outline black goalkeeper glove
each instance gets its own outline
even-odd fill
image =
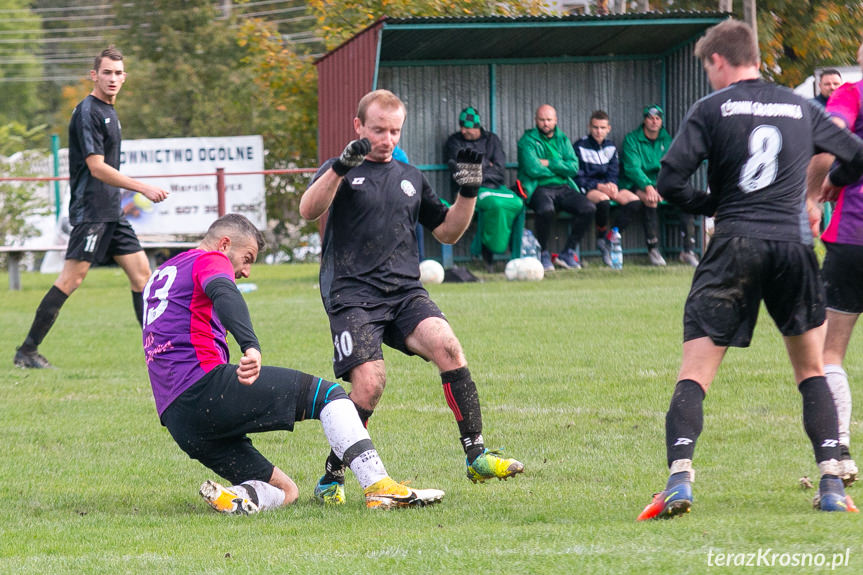
[[[453,172],[453,179],[460,187],[459,194],[467,198],[475,198],[478,194],[478,190],[482,183],[482,170],[483,154],[467,148],[458,151]]]
[[[363,139],[354,140],[347,144],[339,158],[331,166],[334,172],[340,176],[344,176],[350,169],[359,165],[364,161],[365,157],[371,150],[371,145],[368,139],[362,138]]]

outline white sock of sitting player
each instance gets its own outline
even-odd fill
[[[329,403],[321,410],[320,417],[326,437],[333,451],[352,471],[363,489],[388,476],[384,466],[371,440],[367,430],[362,424],[353,403],[349,398],[335,400]]]

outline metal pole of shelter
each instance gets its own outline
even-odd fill
[[[758,38],[757,19],[756,0],[743,0],[743,21],[751,27],[756,38]]]
[[[218,216],[221,217],[225,215],[226,211],[226,203],[225,192],[226,188],[225,183],[225,168],[216,168],[218,208]]]

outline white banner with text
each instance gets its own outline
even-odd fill
[[[218,214],[217,180],[215,174],[217,168],[225,169],[225,207],[227,213],[239,213],[247,217],[260,229],[266,228],[264,174],[231,175],[232,172],[261,172],[264,168],[263,137],[257,136],[181,138],[126,140],[122,143],[120,172],[134,178],[147,176],[144,181],[170,191],[170,196],[164,201],[155,205],[139,193],[124,192],[123,201],[124,212],[138,234],[203,234]],[[190,176],[184,174],[208,174]]]

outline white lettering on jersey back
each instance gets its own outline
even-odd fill
[[[408,197],[412,197],[416,194],[416,190],[412,183],[408,180],[402,180],[400,186],[402,190]]]
[[[365,177],[356,177],[352,179],[351,185],[361,185],[364,183]]]
[[[764,117],[786,117],[794,119],[798,119],[802,118],[802,109],[800,105],[788,103],[768,103],[748,101],[736,101],[728,100],[721,105],[721,115],[725,117],[737,115],[748,115]]]

